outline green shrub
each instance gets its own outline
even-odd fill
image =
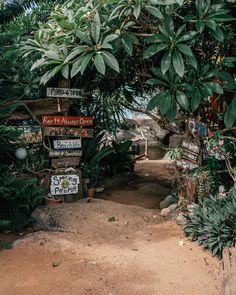
[[[186,215],[186,221],[184,225],[184,231],[186,235],[191,237],[193,241],[197,241],[199,245],[203,246],[206,249],[210,250],[214,256],[222,257],[222,252],[224,248],[230,247],[235,245],[236,239],[236,190],[233,190],[229,196],[223,199],[216,197],[204,198],[202,207],[195,207],[191,214]]]

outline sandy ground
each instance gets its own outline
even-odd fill
[[[96,199],[89,205],[84,200],[71,204],[64,204],[54,207],[47,207],[46,211],[55,213],[64,232],[38,232],[27,235],[15,242],[13,249],[0,251],[0,295],[121,295],[219,295],[218,261],[195,244],[185,239],[181,229],[176,224],[174,220],[165,220],[160,217],[159,210],[154,206],[161,198],[162,190],[156,192],[156,201],[151,193],[146,194],[140,182],[127,188],[121,189],[109,193],[109,200]],[[138,163],[137,172],[151,183],[155,180],[162,184],[167,183],[166,174],[162,163]],[[118,204],[120,195],[123,204],[127,195],[127,204],[135,203],[132,205]],[[148,204],[142,206],[140,199],[141,194]],[[165,181],[158,178],[162,173]],[[137,200],[132,194],[132,189],[134,194],[138,195]],[[103,197],[108,198],[105,192]]]

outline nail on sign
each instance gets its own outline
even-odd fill
[[[79,176],[77,175],[53,175],[51,178],[51,180],[50,191],[52,195],[60,195],[73,194],[77,194],[78,192],[78,187],[80,182],[79,180]]]
[[[71,140],[55,140],[53,141],[54,149],[59,150],[76,149],[80,149],[81,147],[81,139],[73,139]]]

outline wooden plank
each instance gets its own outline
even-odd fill
[[[50,189],[50,193],[53,195],[59,195],[76,194],[78,193],[80,181],[79,176],[74,174],[70,174],[65,175],[52,175],[51,178]]]
[[[42,125],[45,126],[92,126],[93,124],[93,117],[89,116],[85,117],[86,116],[42,116],[41,121]]]
[[[195,153],[193,153],[193,152],[186,149],[183,149],[182,158],[192,161],[196,163],[198,162],[198,160],[199,154]]]
[[[73,137],[77,137],[92,138],[93,136],[94,130],[92,129],[79,128],[61,127],[44,127],[43,134],[44,132],[44,136],[58,136],[58,137],[62,136]]]
[[[48,88],[47,87],[46,92],[47,97],[64,98],[82,98],[83,96],[82,91],[78,89],[62,88]]]
[[[52,159],[51,162],[53,168],[61,168],[74,167],[78,167],[80,163],[80,158],[78,157],[64,157],[62,158]]]
[[[44,98],[46,99],[29,100],[25,100],[21,101],[21,103],[26,105],[30,111],[31,115],[24,106],[20,107],[15,111],[8,117],[8,120],[23,120],[30,119],[32,118],[32,114],[37,117],[43,115],[51,115],[56,114],[60,112],[64,113],[68,113],[69,109],[69,108],[72,103],[69,99],[66,99],[60,100],[60,110],[58,110],[57,100],[50,98]]]
[[[11,126],[16,129],[21,133],[19,137],[23,142],[28,143],[38,143],[42,142],[42,131],[41,127],[37,125],[37,126],[30,125],[27,125],[23,126]]]
[[[177,160],[176,165],[182,168],[182,169],[186,169],[187,168],[191,170],[199,167],[199,165],[194,163],[193,162],[181,159],[182,160]]]
[[[61,157],[80,157],[82,155],[82,151],[80,150],[78,150],[74,151],[76,150],[61,151],[57,151],[51,150],[53,151],[49,151],[49,157],[53,158],[56,157],[54,158]]]
[[[182,144],[182,147],[186,149],[195,153],[199,153],[198,154],[200,153],[200,146],[193,142],[188,140],[184,140]]]
[[[80,149],[81,147],[81,139],[66,139],[64,140],[53,140],[53,143],[54,149],[59,150],[76,149]]]

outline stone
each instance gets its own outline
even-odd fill
[[[169,206],[168,209],[172,212],[176,211],[177,207],[178,209],[178,204],[173,204]]]
[[[115,216],[112,216],[108,218],[108,222],[115,222],[117,220]]]
[[[160,215],[163,217],[170,217],[171,216],[171,212],[169,208],[164,208],[163,210],[162,208]]]
[[[158,196],[156,195],[160,196],[162,195],[164,196],[168,194],[169,193],[169,189],[157,183],[140,183],[138,186],[139,192],[145,195]]]
[[[181,147],[182,143],[185,138],[185,136],[176,134],[175,134],[171,136],[169,142],[169,148]]]
[[[179,224],[185,224],[183,223],[187,220],[186,219],[182,213],[179,213],[179,214],[176,219],[176,222]]]
[[[168,207],[173,204],[177,202],[177,201],[172,195],[168,195],[161,203],[160,201],[160,209],[163,209]]]

